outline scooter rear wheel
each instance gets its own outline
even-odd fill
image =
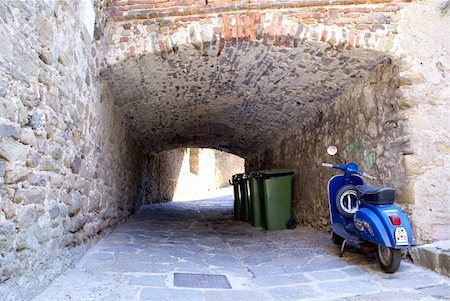
[[[377,252],[377,258],[380,266],[383,271],[387,273],[393,273],[397,271],[400,265],[401,259],[401,250],[399,249],[390,248],[382,245],[378,245]]]

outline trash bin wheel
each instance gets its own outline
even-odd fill
[[[296,220],[292,217],[286,221],[286,228],[289,229],[295,229],[297,225],[297,224]]]

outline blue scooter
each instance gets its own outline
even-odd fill
[[[367,251],[376,249],[377,259],[382,270],[388,273],[393,273],[398,270],[401,260],[401,250],[412,246],[412,234],[409,220],[402,210],[394,205],[395,199],[395,192],[393,188],[385,187],[365,186],[361,176],[372,179],[376,178],[358,170],[357,163],[351,162],[345,165],[322,163],[322,166],[339,169],[345,174],[333,176],[328,183],[328,196],[332,228],[332,238],[334,243],[341,246],[340,258],[347,243],[360,246]],[[336,155],[342,159],[338,154],[336,146],[331,146],[326,150],[329,155]]]

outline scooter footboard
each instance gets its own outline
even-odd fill
[[[373,243],[383,245],[389,247],[395,247],[391,239],[392,235],[387,231],[386,227],[379,217],[372,211],[366,208],[362,208],[358,211],[357,211],[354,217],[354,223],[360,237],[365,240]]]

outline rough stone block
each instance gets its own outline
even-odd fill
[[[16,192],[14,196],[14,202],[18,204],[20,204],[19,203],[24,205],[31,204],[43,203],[45,199],[45,193],[44,189],[36,187],[35,187],[27,189],[19,188]]]
[[[4,24],[0,24],[0,39],[2,42],[2,47],[0,47],[0,58],[1,58],[7,61],[11,59],[13,48],[12,43],[9,35]]]
[[[14,248],[15,234],[16,232],[14,223],[6,220],[0,215],[0,254],[6,254],[6,253]]]
[[[5,173],[6,166],[5,161],[1,160],[0,161],[0,177],[4,177]]]
[[[5,97],[7,94],[9,90],[9,86],[7,82],[0,78],[0,97]]]
[[[61,168],[61,166],[55,161],[51,158],[47,157],[44,157],[40,159],[39,169],[43,171],[52,171],[58,173],[60,172]]]
[[[33,173],[28,175],[27,179],[30,184],[36,186],[41,186],[45,187],[48,181],[46,176],[38,174]]]
[[[10,138],[0,142],[0,156],[10,162],[18,160],[24,161],[26,160],[29,153],[29,147],[26,146]]]
[[[20,126],[7,121],[2,119],[0,119],[0,139],[11,137],[18,139],[20,138]]]
[[[81,168],[81,165],[82,161],[81,157],[77,155],[74,159],[71,165],[71,169],[73,173],[78,174]]]
[[[23,206],[20,211],[19,209],[17,212],[14,220],[16,221],[16,228],[21,229],[26,229],[30,227],[37,221],[39,216],[38,215],[37,210],[35,205],[29,205],[27,206]]]
[[[81,209],[81,205],[82,198],[81,194],[77,191],[72,191],[70,194],[70,199],[67,199],[69,207],[69,211],[68,212],[69,216],[73,216],[77,214]]]
[[[64,182],[64,176],[63,176],[59,174],[54,174],[50,175],[50,182],[53,188],[61,188],[63,186]]]
[[[21,181],[27,177],[28,173],[28,168],[24,166],[18,165],[17,165],[11,170],[6,171],[5,176],[5,182],[8,184],[12,184]]]
[[[69,226],[68,228],[69,232],[75,233],[82,229],[87,222],[88,218],[85,215],[81,214],[76,216],[71,219],[68,225]]]
[[[33,130],[32,129],[28,127],[24,127],[23,129],[22,127],[22,132],[20,137],[20,141],[25,144],[28,145],[33,146],[37,146],[37,140]]]

